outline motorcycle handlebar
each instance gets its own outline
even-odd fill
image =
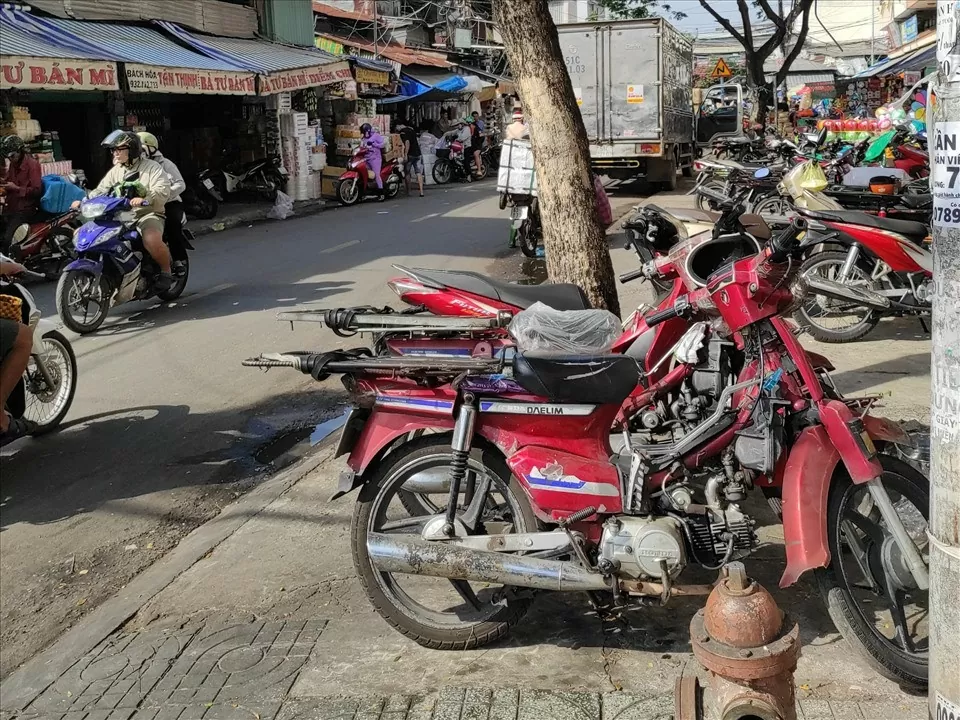
[[[770,243],[771,251],[770,259],[774,262],[782,262],[795,250],[798,245],[798,236],[807,229],[807,223],[805,219],[801,217],[794,217],[789,226],[773,238]]]
[[[690,303],[686,296],[680,296],[671,307],[662,310],[656,311],[644,317],[647,327],[651,328],[661,323],[671,319],[685,315],[690,310]]]
[[[622,274],[619,277],[619,282],[624,284],[645,276],[644,268],[639,268],[639,269]]]

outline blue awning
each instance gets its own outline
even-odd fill
[[[901,72],[922,70],[926,67],[936,65],[936,44],[923,48],[913,52],[902,58],[886,71],[889,73],[897,73]]]
[[[348,57],[339,57],[315,48],[297,47],[263,41],[202,35],[192,33],[173,23],[165,21],[157,21],[158,25],[182,42],[209,57],[222,62],[230,63],[239,68],[261,74],[266,74],[302,68],[319,66],[346,61]]]
[[[81,59],[107,59],[104,53],[75,51],[56,45],[23,30],[17,24],[4,14],[0,14],[0,36],[2,40],[0,44],[0,52],[4,55]]]
[[[403,102],[431,102],[444,101],[456,97],[467,89],[468,83],[464,77],[456,74],[441,72],[417,71],[416,73],[406,72],[401,73],[399,86],[400,94],[396,96],[379,100],[379,104],[389,104]]]
[[[36,42],[61,48],[91,58],[122,61],[174,68],[220,71],[232,71],[245,70],[243,66],[199,54],[179,45],[156,30],[133,25],[125,25],[54,18],[43,18],[15,9],[5,9],[0,11],[7,22]],[[2,41],[6,47],[6,35]]]
[[[896,58],[891,60],[885,60],[866,69],[852,76],[855,78],[873,77],[877,75],[883,74],[899,60]]]

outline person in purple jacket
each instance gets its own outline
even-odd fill
[[[383,185],[381,174],[383,156],[382,152],[385,146],[385,141],[382,135],[378,132],[368,123],[364,123],[360,128],[362,137],[361,146],[366,147],[370,149],[367,159],[369,166],[374,173],[376,185],[381,195],[383,194]]]

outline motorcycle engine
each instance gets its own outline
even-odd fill
[[[672,578],[679,574],[686,564],[686,555],[683,535],[678,521],[671,517],[639,517],[621,516],[612,518],[605,523],[600,544],[600,557],[609,563],[608,567],[624,576],[636,579],[644,578],[661,579],[666,575]]]

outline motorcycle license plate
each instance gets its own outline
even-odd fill
[[[203,180],[203,184],[207,189],[211,189],[211,191],[214,187],[214,184],[211,179],[207,178]]]
[[[284,168],[283,167],[279,167],[278,166],[277,171],[280,175],[284,177],[288,175],[288,171]]]
[[[515,206],[511,208],[511,220],[525,220],[528,216],[528,211],[530,209],[526,206]]]

